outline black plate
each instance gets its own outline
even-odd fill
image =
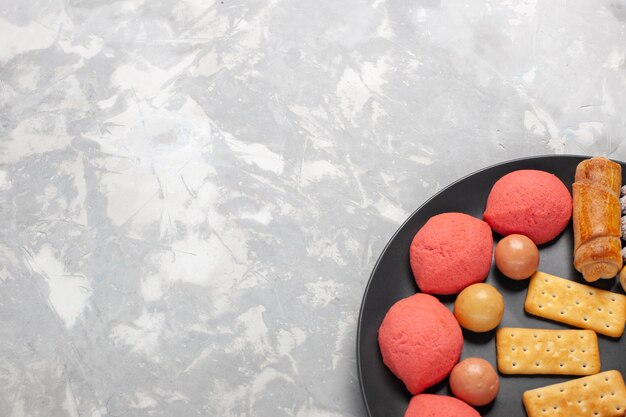
[[[377,341],[378,329],[386,312],[397,301],[419,291],[412,276],[409,261],[409,246],[415,234],[431,216],[445,212],[461,212],[482,218],[488,194],[494,182],[509,172],[521,169],[534,169],[547,171],[556,175],[571,189],[576,166],[579,162],[588,157],[574,156],[546,156],[511,161],[484,169],[455,182],[434,196],[413,213],[399,229],[387,245],[374,268],[364,295],[360,314],[357,341],[357,360],[362,395],[370,417],[402,417],[411,397],[405,386],[383,365]],[[521,399],[523,391],[567,380],[573,377],[543,376],[500,376],[500,392],[495,401],[487,406],[477,408],[481,415],[519,417],[526,417]],[[547,328],[567,328],[568,326],[530,316],[524,312],[523,307],[528,281],[513,281],[501,275],[493,264],[486,282],[494,286],[504,295],[506,308],[501,326]],[[573,233],[571,223],[558,238],[540,247],[540,271],[582,282],[582,277],[572,266]],[[495,330],[481,335],[465,331],[462,357],[481,357],[496,365]],[[599,335],[602,370],[618,369],[626,376],[626,344],[621,340]],[[620,283],[616,280],[603,280],[594,286],[622,293]],[[426,392],[452,395],[445,380]],[[437,297],[452,310],[454,296]],[[494,234],[495,242],[501,238]],[[624,171],[626,165],[620,162]]]

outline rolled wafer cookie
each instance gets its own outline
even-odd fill
[[[586,281],[593,282],[599,279],[612,279],[618,274],[622,267],[623,263],[620,252],[621,248],[621,239],[620,218],[621,210],[619,198],[622,180],[621,165],[602,157],[594,157],[580,162],[576,168],[575,181],[572,186],[573,200],[574,266],[583,276]]]

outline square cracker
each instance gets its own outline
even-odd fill
[[[613,370],[597,374],[527,391],[523,395],[523,401],[528,417],[623,417],[626,409],[626,387],[619,371]]]
[[[536,272],[531,278],[524,306],[527,312],[542,317],[568,324],[577,327],[593,330],[601,334],[614,337],[619,337],[623,334],[626,317],[626,296],[578,283],[541,272]]]
[[[505,327],[498,330],[496,334],[497,362],[499,371],[504,374],[549,374],[572,375],[591,375],[600,372],[600,359],[597,336],[592,330],[550,330],[544,329],[510,328]]]

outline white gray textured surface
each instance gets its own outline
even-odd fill
[[[626,1],[334,0],[206,1],[0,0],[0,415],[13,417],[214,416],[363,416],[355,365],[355,340],[358,309],[371,267],[388,239],[407,215],[445,184],[486,165],[523,156],[551,153],[603,154],[626,160]]]

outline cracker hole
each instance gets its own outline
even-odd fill
[[[511,333],[510,336],[513,337],[516,335],[513,333]]]
[[[586,349],[581,349],[582,354],[583,353],[586,353]]]
[[[613,315],[613,311],[609,310],[608,313],[609,315]]]
[[[513,362],[512,365],[514,367],[516,367],[517,363],[516,365],[516,362]]]
[[[576,350],[574,348],[570,348],[570,352],[572,353]]]
[[[564,365],[565,364],[561,363],[560,362],[559,367],[564,367]]]
[[[541,398],[543,396],[541,394],[537,394],[537,398]]]
[[[566,287],[569,289],[571,289],[571,285],[569,284],[568,283]]]
[[[592,296],[595,294],[594,291],[589,291],[588,294]]]
[[[594,411],[593,415],[594,413],[594,416],[597,416],[599,413],[596,411]]]
[[[512,351],[516,351],[516,347],[512,347],[511,349]]]
[[[527,348],[523,348],[523,351],[526,352],[527,350]]]
[[[555,404],[552,408],[555,410],[559,409],[558,408],[557,404],[556,406]]]
[[[552,296],[552,298],[557,298],[557,295],[553,293]]]
[[[621,410],[621,407],[620,406],[616,406],[616,410],[619,411]]]
[[[616,300],[616,298],[615,297],[611,297],[611,301],[615,302]]]
[[[545,291],[541,291],[541,294],[544,295],[547,293]]]
[[[587,319],[589,318],[585,317],[584,316],[583,321],[587,322],[589,320]]]
[[[533,338],[538,338],[538,335],[537,334],[533,334]]]
[[[582,364],[583,369],[584,368],[587,368],[587,364]]]
[[[611,392],[611,396],[615,396],[615,392]],[[607,379],[606,379],[607,381],[609,380]]]
[[[564,311],[562,309],[560,312],[561,315],[564,315]]]
[[[602,307],[598,307],[597,310],[600,312],[603,310]]]
[[[606,328],[610,328],[612,326],[608,323],[606,323],[605,326]]]
[[[576,305],[580,305],[580,301],[578,300],[576,300],[575,303]]]
[[[583,383],[583,387],[586,388],[588,385],[588,383]]]
[[[548,348],[547,347],[546,352],[550,352],[551,350],[552,349]]]
[[[540,365],[540,362],[536,362],[535,365],[537,367],[541,366]]]
[[[577,400],[577,403],[580,404],[582,403],[582,400],[578,399],[580,400]]]
[[[561,387],[559,391],[562,393],[564,392],[564,389],[562,388]]]
[[[550,281],[546,278],[544,278],[544,282],[548,282]]]
[[[557,336],[558,339],[561,339],[562,337],[561,333],[560,335],[559,333]]]
[[[538,306],[539,309],[542,309],[543,307],[540,303]]]

